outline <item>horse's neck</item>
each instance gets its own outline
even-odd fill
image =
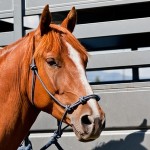
[[[1,69],[0,78],[0,131],[0,149],[16,149],[16,147],[21,141],[28,132],[28,131],[35,120],[39,112],[38,112],[30,102],[28,98],[27,93],[28,87],[27,82],[29,75],[29,55],[26,54],[30,52],[29,45],[26,45],[23,41],[19,41],[23,43],[21,44],[14,44],[13,47],[8,47],[8,50],[3,50],[6,52],[2,52],[1,56],[0,57],[0,71]]]

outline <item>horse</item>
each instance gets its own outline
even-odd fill
[[[27,135],[32,125],[41,111],[43,111],[51,115],[59,120],[61,120],[66,110],[67,106],[77,102],[81,97],[86,97],[86,102],[76,105],[74,109],[65,114],[62,121],[72,127],[78,140],[84,142],[92,141],[99,137],[104,125],[105,119],[105,113],[97,101],[89,84],[85,72],[88,59],[88,54],[86,50],[74,36],[72,33],[74,29],[77,19],[77,14],[74,6],[59,26],[51,22],[52,18],[49,9],[49,5],[46,5],[42,12],[39,24],[35,30],[30,32],[22,38],[15,42],[3,48],[0,52],[0,110],[0,149],[10,150],[16,150],[20,143]],[[38,76],[42,80],[42,84],[33,71],[34,69],[38,72]],[[50,90],[51,96],[46,92]],[[87,99],[86,95],[91,95]],[[53,98],[57,100],[56,103]]]

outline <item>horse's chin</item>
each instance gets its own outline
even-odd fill
[[[77,138],[80,142],[88,142],[92,141],[96,139],[100,136],[101,131],[98,131],[95,135],[91,130],[91,133],[86,133],[79,131],[72,125],[72,128]]]

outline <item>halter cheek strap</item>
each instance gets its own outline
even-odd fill
[[[30,67],[32,71],[32,79],[31,92],[31,101],[33,105],[35,105],[34,102],[34,91],[35,87],[36,75],[37,67],[36,67],[34,59],[33,59],[31,64]]]
[[[63,120],[64,120],[68,112],[69,113],[70,113],[75,110],[78,106],[82,104],[83,105],[87,103],[87,101],[91,99],[92,98],[96,100],[97,101],[101,100],[100,99],[99,95],[93,94],[86,96],[80,97],[78,101],[70,105],[65,105],[61,103],[58,99],[54,97],[52,93],[49,91],[44,83],[38,73],[38,69],[35,63],[35,61],[36,60],[32,59],[32,62],[30,66],[32,71],[32,79],[31,96],[31,100],[33,105],[35,105],[34,102],[34,94],[35,86],[36,76],[40,82],[45,90],[56,104],[63,108],[65,111],[63,115],[61,120],[59,121],[58,122],[58,127],[51,139],[47,144],[40,149],[40,150],[44,150],[46,149],[53,144],[55,144],[55,145],[59,150],[63,150],[61,146],[59,144],[57,140],[60,138],[63,132],[69,125],[68,125],[63,128],[62,127]]]

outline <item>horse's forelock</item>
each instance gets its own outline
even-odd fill
[[[63,50],[63,44],[62,39],[63,39],[75,48],[76,50],[87,58],[88,55],[86,50],[74,36],[65,28],[54,24],[50,24],[50,26],[51,30],[41,38],[41,40],[37,47],[34,55],[35,57],[37,56],[41,56],[44,52],[45,50],[49,51],[51,50],[55,52],[59,52],[59,51]]]
[[[46,52],[50,51],[54,51],[57,52],[61,50],[61,46],[60,43],[61,41],[59,35],[57,33],[53,33],[56,31],[51,31],[47,33],[48,34],[43,35],[38,44],[37,43],[37,47],[35,49],[34,57],[40,57],[44,54],[45,50]]]
[[[80,43],[73,35],[73,34],[66,29],[66,28],[53,24],[52,24],[49,26],[53,29],[55,29],[59,32],[62,33],[62,34],[67,42],[73,46],[78,52],[86,55],[87,57],[88,55],[88,54],[86,50]]]

